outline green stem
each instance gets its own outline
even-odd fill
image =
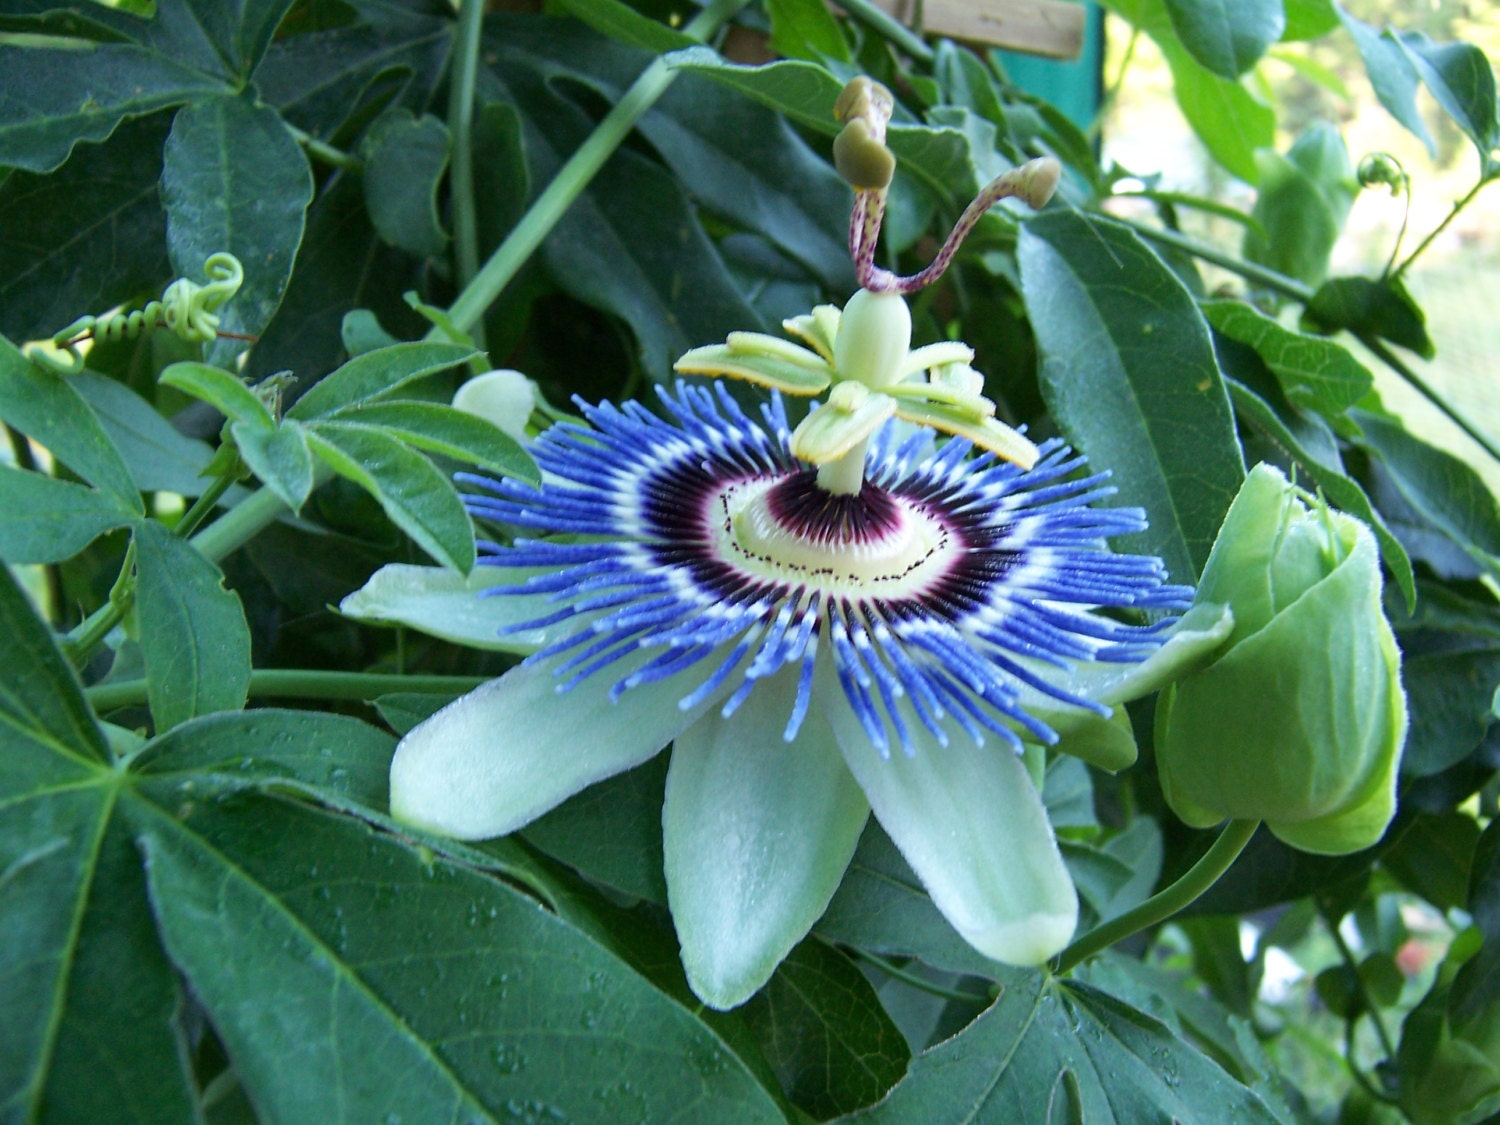
[[[271,489],[261,487],[206,528],[194,535],[189,542],[211,561],[218,562],[243,545],[288,511],[287,506]]]
[[[1147,240],[1178,249],[1209,262],[1305,305],[1313,299],[1315,291],[1298,280],[1270,269],[1245,261],[1184,235],[1119,216],[1110,216],[1111,221],[1128,227]]]
[[[214,479],[178,522],[174,530],[180,537],[188,537],[193,533],[214,509],[220,499],[234,483],[233,478],[227,473]]]
[[[914,59],[924,63],[932,63],[935,53],[917,34],[868,0],[839,0],[839,5],[852,18],[889,41]]]
[[[104,639],[126,616],[134,598],[134,570],[136,555],[135,542],[133,538],[127,548],[118,574],[105,603],[76,628],[66,640],[64,648],[75,667],[82,668],[88,661],[94,650]]]
[[[488,681],[483,677],[362,673],[296,669],[263,669],[252,671],[248,694],[253,698],[291,698],[363,701],[394,692],[458,695],[472,690]],[[145,678],[91,686],[84,691],[87,698],[97,712],[146,703],[149,696]]]
[[[1500,446],[1466,417],[1462,411],[1407,365],[1379,339],[1368,333],[1356,333],[1357,337],[1364,346],[1380,359],[1394,372],[1436,407],[1486,452],[1493,459],[1500,463]]]
[[[1447,216],[1431,231],[1425,236],[1421,242],[1394,271],[1393,277],[1399,278],[1466,207],[1487,184],[1491,182],[1491,177],[1481,177],[1467,194],[1455,203]],[[1403,232],[1406,225],[1403,220]]]
[[[478,271],[478,240],[473,178],[472,143],[475,92],[485,0],[462,0],[452,67],[450,73],[449,128],[452,145],[450,179],[454,233],[455,265],[460,286],[467,286]],[[484,348],[481,320],[469,328],[477,347]]]
[[[1232,820],[1227,824],[1213,844],[1192,868],[1171,885],[1133,909],[1104,923],[1075,941],[1060,954],[1056,963],[1056,973],[1065,973],[1089,957],[1140,931],[1170,918],[1206,892],[1229,868],[1251,839],[1261,822],[1253,820]]]
[[[862,949],[847,947],[846,951],[851,953],[857,958],[873,966],[883,973],[915,989],[938,997],[986,1007],[993,999],[989,996],[945,987],[912,974],[881,957]]]
[[[355,172],[363,172],[363,162],[358,158],[317,139],[299,128],[287,123],[286,127],[290,130],[295,140],[310,154],[328,165]]]
[[[1338,923],[1323,900],[1318,900],[1318,910],[1338,952],[1352,976],[1364,1011],[1368,1012],[1387,1060],[1395,1057],[1396,1049],[1379,1015],[1378,1009],[1366,986],[1353,953],[1340,931]],[[1352,1070],[1356,1068],[1353,1056],[1353,1020],[1349,1020],[1350,1034],[1347,1061]]]
[[[650,64],[564,165],[512,231],[468,283],[449,309],[450,320],[463,331],[471,330],[494,301],[643,116],[674,81],[678,73],[659,58]],[[715,0],[687,25],[686,34],[705,40],[740,9],[748,0]],[[428,333],[428,339],[441,338],[441,332],[435,328]]]

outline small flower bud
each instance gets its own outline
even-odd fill
[[[893,178],[896,163],[894,156],[884,144],[874,138],[865,119],[856,119],[849,122],[837,136],[833,144],[833,157],[835,168],[839,175],[854,188],[861,191],[886,189]]]
[[[501,369],[491,371],[471,378],[460,387],[453,397],[452,404],[456,409],[484,418],[501,430],[520,441],[527,441],[525,428],[535,406],[537,389],[536,383],[517,370]]]
[[[1262,464],[1251,472],[1224,521],[1199,585],[1198,601],[1230,605],[1236,625],[1214,660],[1165,690],[1158,703],[1156,745],[1162,786],[1169,805],[1185,822],[1202,828],[1226,818],[1264,820],[1277,836],[1298,849],[1325,854],[1345,854],[1378,841],[1394,812],[1394,785],[1408,717],[1399,675],[1399,651],[1381,606],[1381,579],[1377,547],[1367,526],[1320,503],[1311,508],[1278,470]]]
[[[1357,171],[1358,181],[1362,187],[1386,186],[1393,196],[1400,194],[1405,186],[1406,174],[1400,162],[1391,154],[1383,152],[1369,153],[1361,159]]]

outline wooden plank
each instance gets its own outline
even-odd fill
[[[1086,16],[1084,5],[1063,0],[925,0],[923,7],[923,32],[928,35],[943,36],[968,44],[997,47],[1061,59],[1076,59],[1082,51]],[[875,5],[910,27],[916,0],[872,0]]]

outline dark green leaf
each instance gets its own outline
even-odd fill
[[[174,387],[211,405],[227,418],[261,429],[272,429],[276,422],[266,404],[239,378],[223,368],[207,364],[188,361],[171,364],[161,373],[158,380],[161,384]]]
[[[287,412],[288,417],[303,420],[325,417],[336,411],[387,395],[414,380],[462,363],[478,354],[470,347],[448,343],[411,342],[394,345],[361,354],[350,360],[308,389]]]
[[[250,634],[238,596],[224,588],[220,569],[182,539],[155,521],[145,520],[138,526],[135,539],[137,566],[137,611],[140,622],[139,639],[145,660],[151,711],[157,729],[162,732],[193,717],[223,710],[237,710],[246,703],[250,674]]]
[[[200,799],[205,792],[230,792],[268,787],[295,787],[327,805],[384,813],[388,803],[388,771],[394,743],[388,734],[369,724],[336,714],[263,708],[242,712],[222,712],[183,723],[150,743],[132,762],[132,770],[152,783],[153,798],[164,804]]]
[[[838,293],[854,289],[853,272],[846,245],[850,190],[827,163],[816,156],[785,122],[755,103],[699,75],[684,75],[642,120],[640,128],[688,189],[705,207],[772,241],[813,273],[824,286]]]
[[[1268,149],[1257,155],[1261,172],[1253,216],[1260,230],[1248,230],[1243,241],[1246,258],[1314,286],[1324,281],[1332,248],[1340,235],[1359,187],[1342,138],[1330,124],[1318,122],[1301,135],[1284,157]]]
[[[998,979],[1008,970],[970,947],[943,917],[885,832],[872,819],[866,828],[844,878],[825,913],[815,927],[815,933],[832,942],[891,956],[915,957],[937,968]]]
[[[668,902],[664,876],[661,814],[669,755],[662,754],[631,770],[594,784],[525,827],[523,835],[537,848],[594,880],[631,896],[662,904]]]
[[[1166,8],[1179,39],[1196,61],[1214,73],[1232,80],[1252,67],[1270,45],[1281,38],[1286,24],[1282,0],[1209,0],[1195,3],[1190,0],[1165,0]]]
[[[293,1122],[446,1121],[627,1119],[743,1122],[780,1120],[774,1105],[729,1051],[706,1027],[592,942],[500,882],[439,859],[355,822],[264,799],[198,803],[181,824],[142,804],[131,809],[145,836],[152,900],[168,951],[207,1010],[260,1114],[268,1121]]]
[[[0,45],[0,71],[6,75],[7,97],[0,105],[0,163],[34,172],[50,172],[67,161],[76,143],[104,141],[127,117],[136,117],[224,90],[223,79],[167,57],[152,48],[132,43],[74,43],[67,46],[49,47]]]
[[[403,401],[381,401],[339,411],[331,417],[338,420],[374,426],[416,448],[472,464],[505,476],[517,477],[535,484],[541,484],[540,472],[531,457],[515,439],[485,419],[441,404]]]
[[[1216,330],[1253,348],[1280,383],[1290,402],[1335,417],[1364,396],[1374,384],[1369,371],[1344,348],[1325,339],[1292,331],[1243,302],[1217,299],[1202,304],[1203,313]]]
[[[1497,101],[1495,75],[1488,60],[1479,46],[1463,42],[1435,43],[1424,33],[1408,31],[1395,36],[1395,40],[1406,53],[1436,101],[1474,144],[1485,169],[1493,167],[1493,152],[1500,143],[1500,124],[1497,120]]]
[[[770,48],[780,56],[807,59],[815,62],[826,59],[847,63],[851,58],[847,41],[828,8],[819,0],[768,0],[766,6],[772,29]]]
[[[7,922],[0,929],[0,958],[5,968],[6,1015],[0,1022],[0,1114],[8,1120],[56,1123],[107,1121],[143,1125],[193,1122],[193,1092],[184,1047],[173,1026],[181,1002],[176,981],[161,952],[146,903],[139,857],[128,834],[108,824],[115,798],[112,786],[86,784],[18,799],[0,789],[0,908]]]
[[[276,112],[245,97],[222,97],[192,103],[177,113],[165,150],[161,189],[168,220],[168,245],[176,274],[199,281],[207,257],[222,250],[234,254],[245,267],[245,283],[220,312],[222,332],[259,337],[282,300],[303,233],[305,212],[312,197],[312,176],[300,147]],[[220,339],[210,346],[209,355],[215,362],[226,364],[246,346],[243,341]]]
[[[292,0],[199,0],[187,0],[194,17],[233,73],[241,78],[247,78],[261,59],[286,11],[292,6]]]
[[[144,511],[137,489],[117,449],[107,436],[94,413],[66,378],[32,364],[8,341],[0,337],[0,419],[47,448],[54,457],[126,509],[142,515]]]
[[[1050,823],[1057,829],[1070,828],[1097,829],[1099,825],[1095,812],[1092,779],[1087,765],[1080,759],[1060,753],[1048,763],[1044,777],[1042,796]]]
[[[1500,826],[1500,820],[1491,820],[1472,851],[1467,909],[1483,939],[1479,952],[1460,969],[1454,980],[1450,1001],[1450,1010],[1455,1024],[1461,1027],[1480,1018],[1500,1004]]]
[[[107,759],[106,746],[91,712],[85,703],[75,674],[56,648],[49,630],[39,619],[8,568],[0,567],[0,736],[5,750],[0,755],[0,803],[38,792],[48,784],[66,785],[90,778],[96,765]]]
[[[1384,562],[1389,567],[1409,606],[1416,601],[1415,578],[1411,561],[1399,540],[1393,535],[1382,516],[1373,507],[1359,484],[1323,459],[1309,453],[1281,416],[1265,400],[1238,381],[1229,378],[1226,382],[1237,411],[1285,452],[1300,473],[1305,473],[1333,505],[1361,519],[1370,525],[1377,539]]]
[[[1409,653],[1403,661],[1402,678],[1410,709],[1410,726],[1401,765],[1403,773],[1422,778],[1439,773],[1467,757],[1483,740],[1496,716],[1492,708],[1496,691],[1500,684],[1500,649],[1484,648],[1472,650]]]
[[[1471,815],[1455,811],[1439,815],[1421,813],[1391,849],[1382,854],[1381,865],[1399,880],[1406,889],[1421,896],[1442,911],[1468,904],[1471,860],[1480,837],[1480,828]]]
[[[1109,468],[1119,492],[1114,502],[1145,507],[1151,528],[1124,548],[1162,556],[1175,581],[1194,581],[1244,473],[1227,394],[1215,360],[1211,340],[1192,297],[1166,266],[1131,232],[1105,220],[1059,211],[1028,222],[1023,228],[1018,251],[1024,295],[1044,360],[1041,376],[1043,395],[1059,425],[1097,469]]]
[[[1304,311],[1304,326],[1320,332],[1330,333],[1343,329],[1388,340],[1431,360],[1435,354],[1435,347],[1427,332],[1425,315],[1398,278],[1337,277],[1322,284]]]
[[[420,258],[441,255],[449,241],[438,212],[438,191],[449,160],[450,141],[446,125],[429,114],[418,119],[408,110],[397,108],[386,113],[371,126],[361,144],[365,200],[375,229],[385,241]]]
[[[341,336],[345,349],[351,358],[376,349],[391,346],[401,342],[382,327],[374,313],[367,309],[351,309],[342,319]]]
[[[1363,431],[1362,442],[1380,458],[1402,496],[1431,522],[1484,566],[1494,568],[1500,558],[1500,510],[1492,493],[1475,470],[1460,459],[1413,436],[1392,419],[1362,411],[1351,411],[1350,415]]]
[[[0,558],[11,563],[49,563],[71,558],[101,534],[135,522],[140,516],[109,496],[85,486],[0,464],[0,553]]]
[[[645,17],[619,0],[561,0],[562,7],[600,33],[628,45],[657,53],[662,53],[695,45],[695,40],[683,33],[654,20]]]
[[[368,4],[361,7],[362,20],[348,24],[303,32],[274,40],[255,74],[255,83],[265,101],[279,110],[284,118],[315,137],[340,144],[345,126],[363,126],[363,117],[383,105],[399,105],[418,113],[429,105],[451,50],[455,20],[414,5]]]
[[[878,1100],[904,1074],[910,1055],[905,1039],[886,1013],[868,980],[846,956],[811,937],[792,949],[765,987],[746,1004],[744,1017],[791,1102],[819,1121],[861,1108]]]
[[[292,370],[303,390],[342,359],[344,352],[341,330],[344,315],[352,308],[366,307],[398,336],[414,336],[425,327],[406,307],[400,295],[415,284],[413,259],[379,241],[366,213],[360,178],[341,173],[321,192],[308,212],[307,229],[290,282],[276,316],[249,355],[244,374],[256,380],[284,370]]]
[[[1155,1020],[1087,986],[1058,981],[1041,973],[1010,971],[998,1002],[958,1035],[916,1057],[906,1077],[878,1106],[845,1119],[854,1122],[887,1123],[950,1121],[1005,1124],[1041,1119],[1062,1074],[1072,1074],[1073,1082],[1064,1083],[1082,1121],[1128,1125],[1151,1121],[1277,1123],[1280,1118],[1256,1095]]]
[[[19,171],[11,173],[0,186],[0,291],[0,332],[19,342],[48,338],[85,314],[100,314],[125,301],[157,296],[172,274],[165,250],[165,218],[160,204],[159,181],[168,119],[160,115],[122,126],[106,144],[84,148],[55,174],[45,177]]]
[[[1228,1010],[1244,1018],[1249,1018],[1259,983],[1241,951],[1240,923],[1238,918],[1226,915],[1201,916],[1179,920],[1191,944],[1191,955],[1194,972],[1207,986],[1210,993]]]
[[[144,491],[168,490],[183,496],[197,496],[207,488],[211,478],[203,475],[215,453],[206,442],[184,436],[149,403],[123,383],[89,370],[67,379],[93,410],[105,432],[121,454],[137,489]]]
[[[833,108],[844,85],[828,69],[814,63],[788,59],[757,66],[744,66],[728,63],[711,49],[699,46],[674,52],[665,59],[674,68],[694,71],[721,82],[758,101],[797,123],[820,133],[831,136],[839,130]]]
[[[1436,156],[1436,147],[1416,106],[1416,92],[1420,80],[1415,65],[1396,39],[1389,34],[1383,35],[1351,15],[1341,7],[1336,7],[1339,18],[1355,42],[1361,56],[1372,87],[1382,106],[1401,124],[1424,144],[1430,156]]]
[[[410,450],[400,441],[375,428],[342,422],[318,421],[305,430],[314,451],[338,473],[360,485],[379,501],[387,516],[438,562],[467,574],[474,561],[474,536],[469,518],[451,483],[423,456]]]
[[[244,464],[295,513],[300,513],[315,484],[315,464],[305,432],[297,422],[287,419],[279,427],[268,430],[248,422],[233,422],[231,430]]]

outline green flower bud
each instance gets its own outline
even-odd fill
[[[896,164],[895,157],[885,145],[874,138],[868,125],[864,120],[856,118],[845,125],[833,142],[832,154],[836,171],[845,181],[858,190],[883,190],[888,187],[893,177]]]
[[[1311,507],[1278,470],[1261,464],[1250,473],[1224,521],[1198,588],[1198,600],[1231,606],[1236,624],[1213,661],[1163,691],[1158,705],[1156,743],[1160,776],[1168,804],[1187,823],[1204,828],[1226,818],[1263,820],[1280,839],[1304,851],[1343,855],[1378,841],[1394,812],[1396,772],[1407,725],[1406,699],[1399,678],[1399,650],[1382,609],[1379,559],[1373,535],[1362,522],[1320,504]]]

